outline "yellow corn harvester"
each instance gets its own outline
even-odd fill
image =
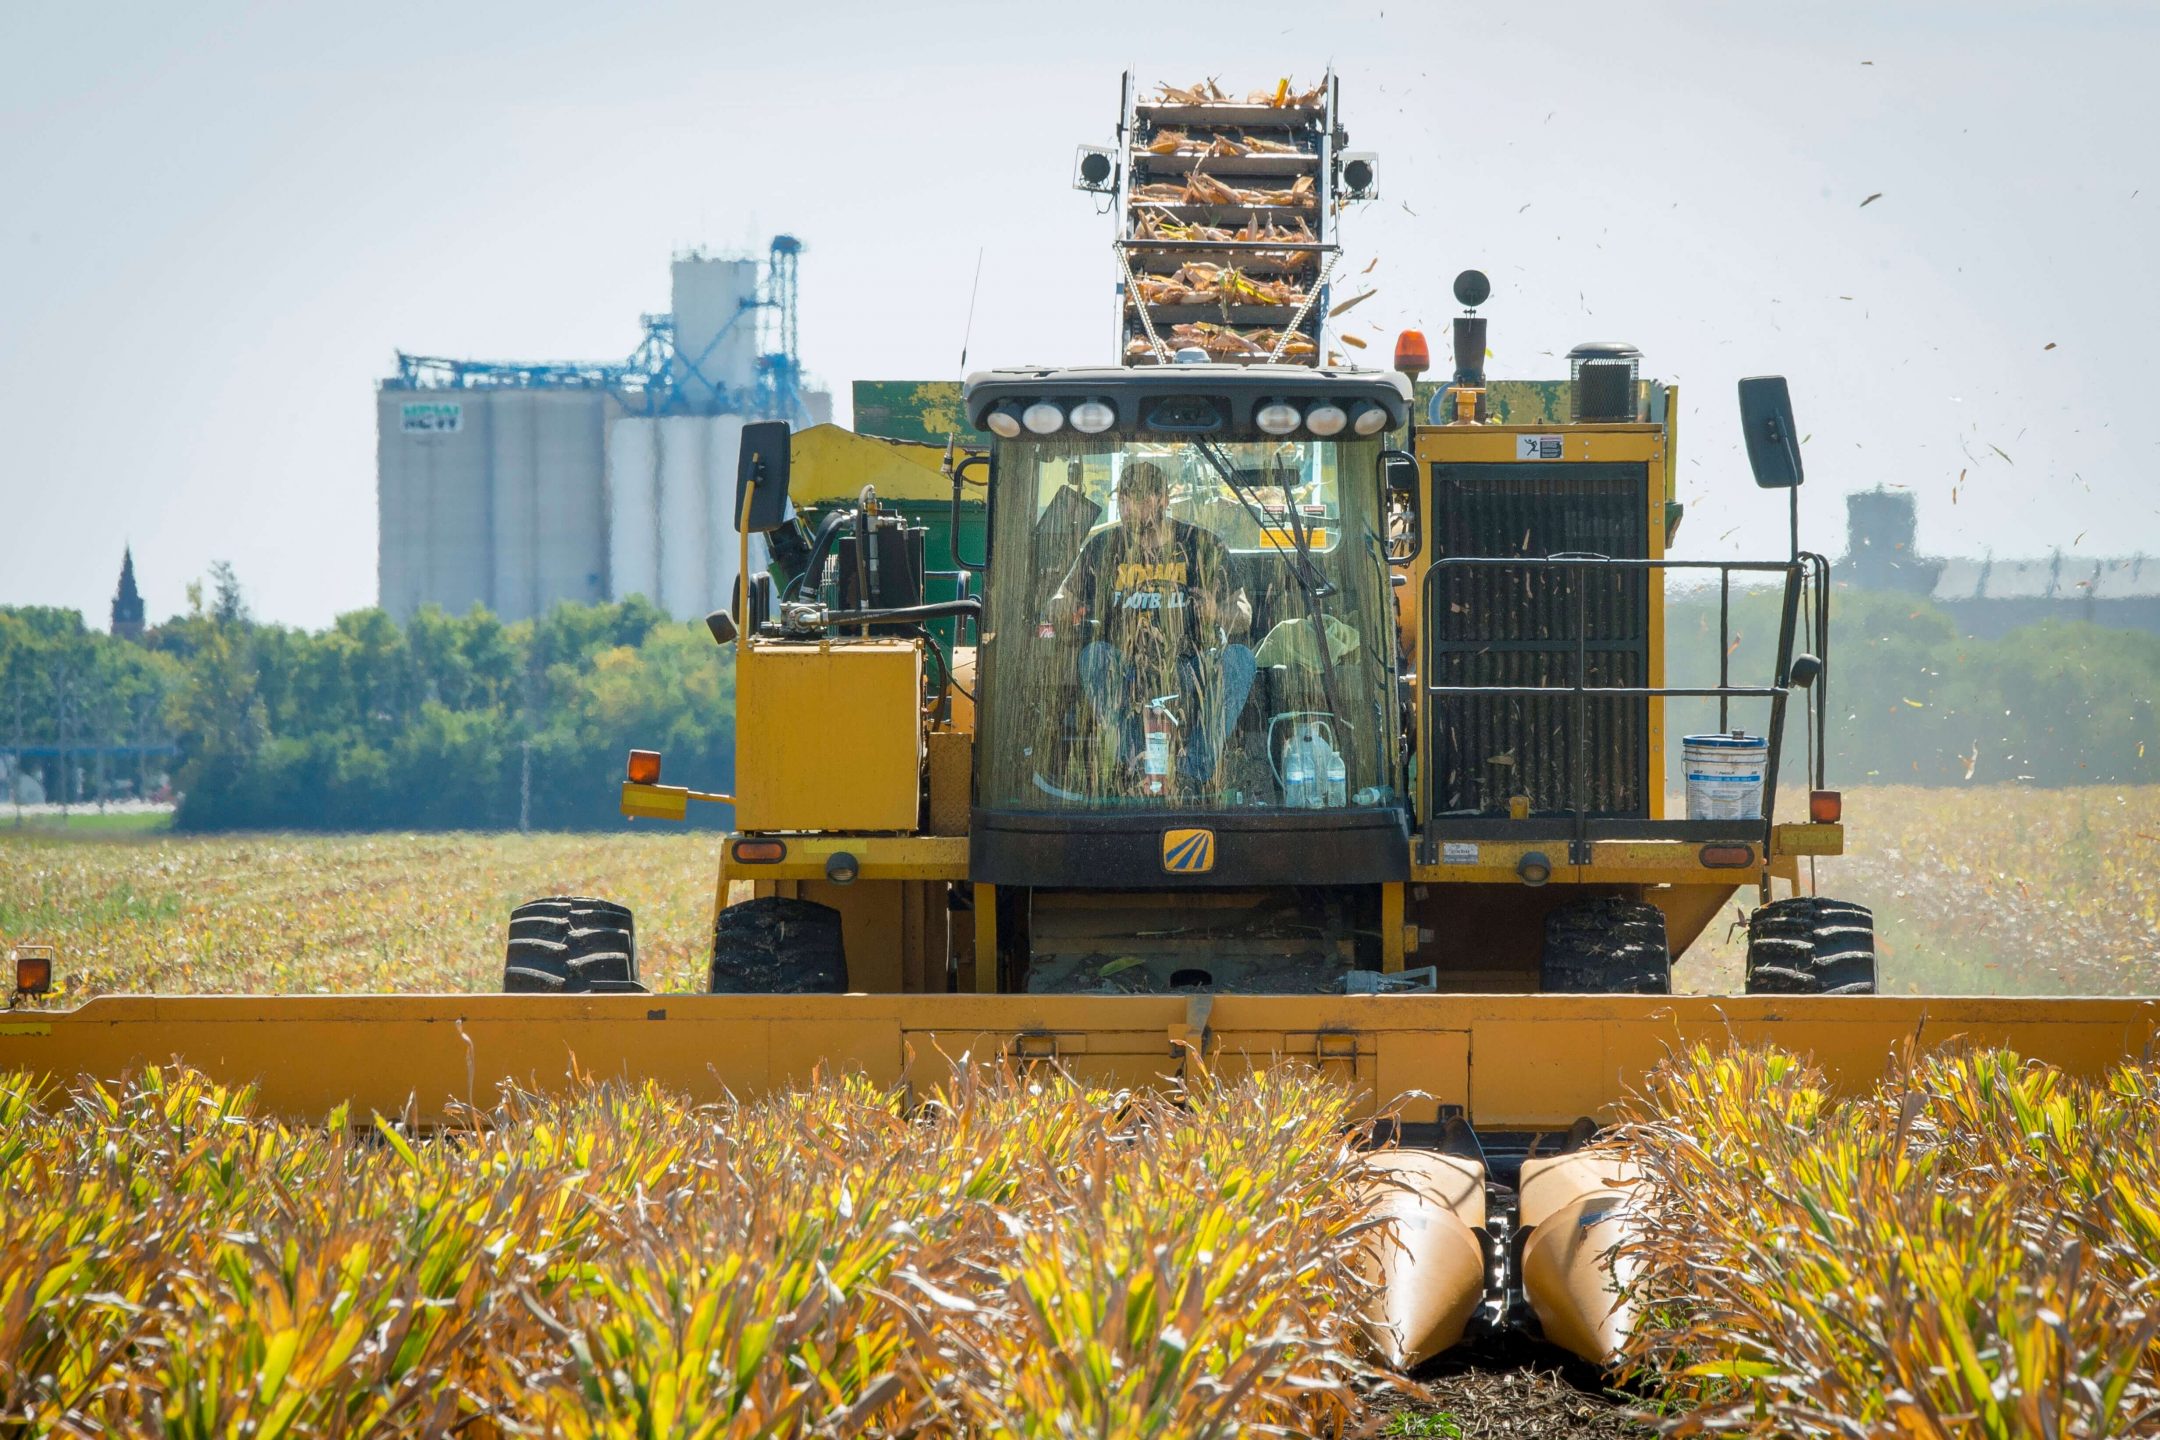
[[[650,1078],[696,1094],[769,1092],[839,1068],[891,1085],[936,1085],[959,1057],[1055,1065],[1092,1084],[1174,1085],[1186,1067],[1310,1066],[1352,1085],[1395,1143],[1372,1153],[1373,1202],[1396,1222],[1370,1252],[1373,1345],[1393,1363],[1415,1364],[1481,1325],[1522,1325],[1602,1361],[1631,1323],[1611,1266],[1638,1177],[1584,1142],[1675,1043],[1770,1042],[1810,1054],[1837,1081],[1864,1087],[1905,1042],[1998,1044],[2090,1076],[2145,1048],[2156,1031],[2153,1001],[1877,997],[1867,912],[1801,892],[1800,859],[1841,852],[1839,801],[1823,780],[1828,566],[1798,548],[1752,564],[1672,561],[1675,392],[1640,380],[1624,347],[1583,347],[1568,381],[1514,395],[1483,381],[1484,319],[1456,321],[1454,382],[1412,415],[1424,341],[1407,335],[1393,371],[1204,363],[978,373],[958,400],[992,444],[939,474],[914,451],[828,429],[746,428],[737,514],[775,560],[711,626],[732,653],[739,708],[732,796],[664,783],[659,754],[632,752],[623,813],[679,819],[693,800],[734,804],[719,864],[709,994],[647,994],[637,977],[634,916],[608,900],[552,896],[513,912],[503,995],[101,997],[61,1011],[20,1004],[0,1018],[0,1066],[61,1078],[180,1058],[303,1119],[345,1104],[432,1120],[508,1081],[546,1088],[575,1075]],[[1783,598],[1770,673],[1685,689],[1668,685],[1663,582],[1674,570],[1766,580]],[[1711,740],[1754,726],[1696,789],[1706,811],[1722,788],[1758,792],[1720,814],[1668,815],[1665,729],[1690,704],[1720,712]],[[1672,995],[1673,963],[1739,889],[1754,901],[1746,994]],[[1783,381],[1742,381],[1742,416],[1758,483],[1792,492],[1802,473]],[[1786,710],[1810,710],[1809,815],[1775,813]],[[18,1000],[49,983],[49,954],[18,958]],[[923,505],[948,503],[947,543],[933,565]],[[1474,307],[1487,288],[1470,273],[1456,293]]]
[[[889,1084],[936,1084],[956,1057],[1048,1063],[1104,1085],[1172,1084],[1185,1066],[1312,1065],[1355,1086],[1398,1143],[1372,1159],[1375,1202],[1400,1222],[1370,1258],[1382,1292],[1369,1326],[1380,1353],[1413,1364],[1482,1324],[1520,1323],[1598,1359],[1625,1333],[1609,1265],[1635,1176],[1581,1142],[1674,1043],[1765,1040],[1810,1053],[1833,1075],[1864,1086],[1903,1041],[1997,1043],[2093,1075],[2151,1042],[2150,1001],[1874,997],[1865,911],[1798,894],[1798,858],[1840,850],[1838,820],[1757,814],[1694,820],[1664,813],[1665,646],[1660,611],[1669,532],[1672,392],[1636,388],[1625,415],[1480,422],[1476,367],[1466,363],[1431,424],[1412,425],[1404,373],[1199,365],[978,374],[963,392],[969,416],[999,438],[958,468],[948,600],[932,600],[921,527],[863,485],[870,475],[919,506],[926,457],[838,431],[747,431],[741,514],[800,579],[777,594],[764,574],[714,627],[733,651],[739,710],[735,794],[715,797],[663,782],[658,754],[634,751],[621,799],[626,815],[680,818],[693,800],[732,799],[738,827],[721,842],[710,994],[648,995],[637,980],[633,916],[605,900],[551,897],[514,913],[504,995],[100,997],[64,1011],[21,1005],[0,1018],[0,1065],[61,1077],[182,1058],[300,1118],[346,1103],[430,1119],[509,1080],[546,1088],[571,1074],[650,1077],[695,1093],[759,1093],[847,1067]],[[1146,462],[1169,476],[1168,513],[1214,527],[1239,605],[1164,682],[1088,687],[1088,617],[1054,603],[1087,536],[1118,524],[1119,480]],[[1796,698],[1819,707],[1828,676],[1791,639],[1805,615],[1822,646],[1822,561],[1797,553],[1758,567],[1783,588],[1787,633],[1763,684],[1719,686],[1706,702],[1770,711],[1768,766],[1781,763],[1775,713]],[[1672,995],[1670,965],[1738,888],[1757,901],[1747,994]],[[1751,386],[1743,404],[1769,480],[1798,479],[1789,412]],[[1253,655],[1251,686],[1226,719],[1207,714],[1234,645]],[[1148,708],[1171,710],[1163,785],[1147,768]],[[49,984],[51,956],[27,951],[17,966],[24,1000]],[[818,536],[790,547],[782,521],[790,486]],[[1835,816],[1817,750],[1810,777],[1821,816]]]

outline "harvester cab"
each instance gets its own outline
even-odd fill
[[[992,433],[970,879],[1023,898],[999,911],[1002,988],[1035,991],[1341,991],[1350,971],[1382,969],[1379,886],[1409,880],[1409,804],[1384,471],[1387,433],[1406,423],[1411,388],[1400,375],[1202,364],[992,373],[971,376],[962,398],[972,421]]]

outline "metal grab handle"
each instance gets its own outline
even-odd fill
[[[1761,822],[1766,845],[1775,822],[1776,780],[1780,766],[1786,710],[1792,685],[1791,664],[1798,612],[1812,571],[1827,576],[1828,566],[1819,556],[1799,555],[1784,561],[1703,561],[1608,557],[1567,551],[1547,556],[1438,556],[1429,563],[1421,599],[1424,614],[1438,613],[1443,572],[1481,569],[1626,572],[1715,571],[1720,577],[1719,685],[1712,687],[1644,686],[1593,686],[1588,684],[1587,585],[1574,585],[1575,633],[1537,648],[1575,655],[1572,685],[1425,685],[1426,694],[1447,697],[1557,697],[1571,702],[1574,734],[1567,781],[1573,824],[1571,855],[1588,856],[1587,710],[1590,699],[1714,698],[1720,702],[1720,727],[1725,729],[1730,699],[1761,699],[1770,702]],[[1729,578],[1734,571],[1782,575],[1784,583],[1772,683],[1766,686],[1736,686],[1729,683]],[[1495,641],[1445,640],[1428,631],[1428,656],[1474,652]],[[1811,761],[1818,777],[1827,745],[1827,701],[1819,691],[1810,698],[1822,720],[1823,741]],[[1827,584],[1815,597],[1818,625],[1827,649]],[[1434,706],[1426,720],[1428,740],[1440,721]],[[1429,783],[1437,788],[1440,774],[1435,768]],[[1663,637],[1645,634],[1645,643],[1655,643]]]
[[[966,471],[972,466],[989,467],[989,457],[981,454],[970,454],[962,457],[952,466],[951,477],[953,482],[948,535],[948,548],[955,567],[962,572],[979,572],[987,570],[989,542],[987,527],[985,534],[985,553],[981,563],[971,563],[962,556],[959,549],[959,540],[963,481]],[[988,485],[987,478],[979,483]]]

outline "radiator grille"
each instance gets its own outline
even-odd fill
[[[1525,565],[1441,570],[1433,589],[1425,672],[1436,685],[1551,685],[1559,693],[1546,697],[1430,697],[1426,754],[1431,759],[1427,814],[1505,814],[1511,795],[1527,795],[1533,815],[1571,812],[1578,750],[1575,702],[1564,691],[1576,678],[1578,629],[1583,641],[1586,684],[1647,686],[1649,574]],[[1648,467],[1638,464],[1435,465],[1432,513],[1435,555],[1538,559],[1566,553],[1645,559],[1647,552]],[[1615,697],[1586,703],[1580,751],[1587,778],[1586,804],[1594,816],[1647,816],[1648,700]]]

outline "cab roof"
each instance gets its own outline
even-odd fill
[[[989,411],[1001,404],[1053,400],[1067,405],[1085,399],[1099,399],[1117,410],[1119,430],[1141,429],[1148,407],[1157,400],[1186,398],[1215,402],[1223,417],[1222,430],[1253,430],[1252,413],[1257,405],[1269,399],[1310,402],[1325,398],[1344,403],[1369,401],[1387,409],[1389,430],[1407,423],[1411,398],[1410,381],[1399,372],[1290,364],[1250,365],[1205,363],[1154,366],[1018,367],[975,372],[963,382],[962,399],[970,424],[983,430]]]

